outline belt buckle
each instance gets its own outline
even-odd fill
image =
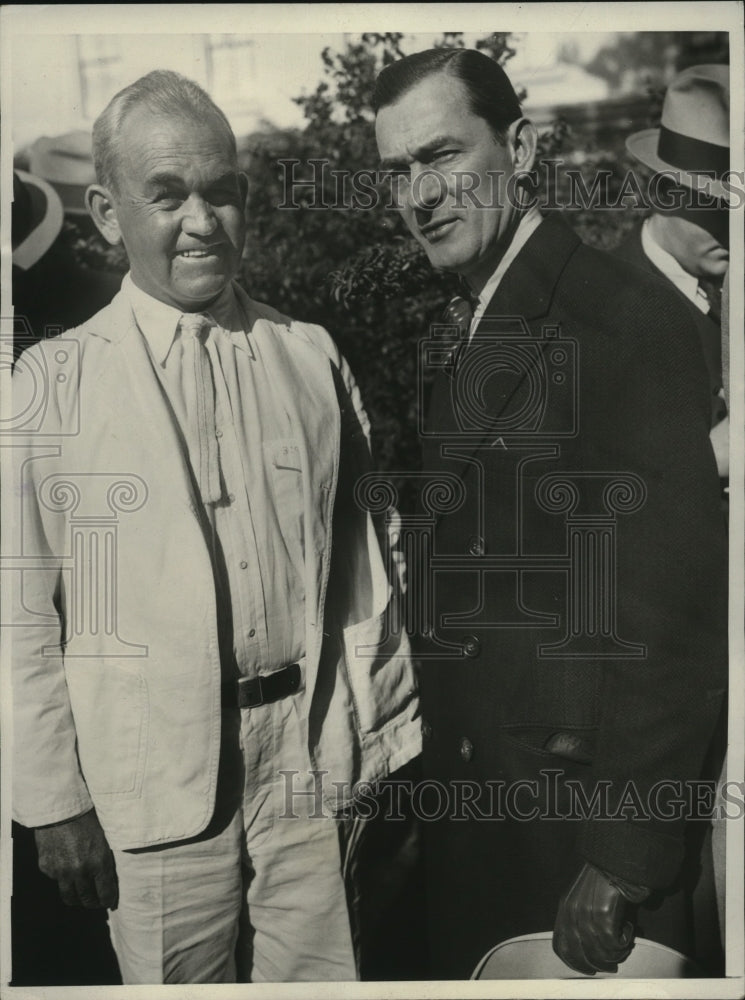
[[[251,708],[258,707],[264,704],[264,698],[261,675],[246,681],[239,682],[239,687],[244,689],[240,691],[239,700],[239,705],[243,708]]]

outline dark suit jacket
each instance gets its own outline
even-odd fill
[[[551,929],[559,899],[584,859],[636,884],[663,889],[678,878],[685,851],[684,822],[651,813],[676,812],[670,795],[700,775],[727,683],[726,610],[726,532],[719,505],[719,482],[709,438],[711,389],[699,340],[685,304],[641,272],[583,244],[558,216],[545,219],[511,264],[453,376],[440,372],[434,382],[424,455],[425,475],[453,474],[464,487],[459,507],[438,517],[434,543],[434,632],[422,647],[421,690],[425,777],[446,783],[450,814],[424,824],[433,966],[439,976],[467,977],[482,951],[507,936]],[[599,810],[578,803],[572,782],[590,796],[601,793]],[[513,557],[513,562],[487,568],[491,556]],[[461,808],[459,796],[470,782],[471,805]],[[520,338],[509,337],[522,316],[526,326]],[[682,945],[673,933],[666,943]]]
[[[644,270],[664,283],[665,287],[674,291],[685,305],[698,334],[707,368],[712,396],[712,426],[722,419],[726,411],[723,401],[717,397],[722,385],[722,361],[720,325],[702,311],[667,278],[645,254],[641,240],[642,223],[639,223],[619,247],[613,252],[615,256]]]

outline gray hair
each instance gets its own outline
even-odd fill
[[[224,130],[229,141],[233,155],[237,156],[236,140],[232,129],[225,115],[206,92],[197,84],[176,72],[168,70],[155,70],[142,77],[116,94],[94,122],[92,133],[92,150],[95,169],[98,182],[113,192],[117,192],[118,139],[126,116],[136,106],[143,104],[153,113],[184,118],[199,122],[211,115]]]

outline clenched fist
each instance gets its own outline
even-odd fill
[[[596,972],[617,972],[618,967],[629,955],[633,947],[634,927],[630,914],[633,904],[640,902],[649,894],[649,890],[617,880],[586,862],[577,878],[560,902],[553,935],[553,949],[570,969],[593,976]]]
[[[82,815],[56,824],[34,829],[39,861],[39,869],[47,876],[57,881],[63,902],[69,905],[81,905],[87,908],[99,908],[116,909],[118,897],[118,887],[113,856],[94,809]]]

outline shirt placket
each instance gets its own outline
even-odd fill
[[[215,421],[220,453],[220,462],[226,496],[221,504],[214,506],[214,524],[224,556],[232,607],[233,627],[233,645],[238,668],[242,676],[255,677],[269,661],[269,647],[258,549],[249,497],[244,480],[238,440],[227,386],[224,379],[218,351],[213,339],[214,330],[207,343],[215,375]]]

